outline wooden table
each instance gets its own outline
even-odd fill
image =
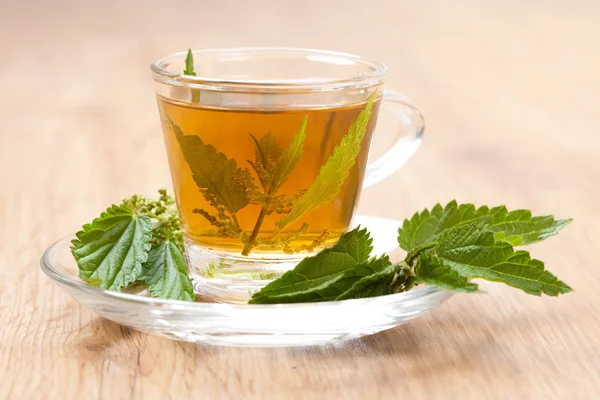
[[[189,1],[179,5],[163,1],[43,2],[33,3],[0,1],[0,280],[0,399],[171,399],[192,398],[463,399],[592,399],[600,396],[600,275],[598,246],[600,234],[600,52],[600,4],[596,1],[518,0],[380,1],[373,5],[366,1],[244,2]],[[574,287],[576,292],[559,298],[537,298],[499,285],[485,284],[486,295],[459,295],[435,311],[404,326],[335,347],[292,349],[247,349],[202,347],[144,335],[95,316],[64,294],[37,267],[41,252],[55,239],[71,233],[111,203],[136,192],[148,194],[170,182],[148,66],[156,57],[182,49],[246,45],[281,45],[325,48],[356,53],[385,61],[391,69],[388,85],[406,93],[425,114],[429,124],[424,144],[413,160],[387,183],[365,191],[360,211],[386,217],[402,218],[423,207],[450,200],[524,208],[576,219],[561,235],[533,248],[533,254],[547,262],[547,267]],[[383,206],[377,202],[383,196],[395,200]]]

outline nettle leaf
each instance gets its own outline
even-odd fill
[[[374,275],[378,275],[387,268],[392,265],[387,255],[383,255],[378,258],[373,258],[360,263],[346,270],[341,277],[319,291],[320,298],[313,301],[330,301],[343,299],[345,295],[349,292],[351,297],[356,292],[355,287],[358,283],[362,282],[367,278]]]
[[[254,152],[257,163],[258,161],[265,169],[269,169],[272,166],[278,162],[282,152],[281,147],[271,132],[269,132],[257,139],[251,133],[250,136],[256,146]]]
[[[194,63],[193,54],[191,48],[188,51],[185,62],[185,68],[183,72],[185,74],[183,75],[196,76],[196,74],[194,70]]]
[[[302,121],[300,128],[286,148],[284,153],[275,138],[270,132],[264,135],[259,139],[250,134],[256,146],[255,153],[255,161],[249,161],[258,176],[261,183],[265,191],[270,195],[274,195],[287,179],[289,175],[293,170],[303,154],[303,144],[306,137],[305,131],[307,124],[307,116],[305,116]]]
[[[303,147],[306,136],[305,132],[307,125],[308,117],[305,116],[298,131],[294,136],[286,148],[273,171],[271,186],[271,193],[275,193],[283,184],[287,179],[290,173],[293,171],[303,154]]]
[[[271,185],[273,169],[276,164],[279,160],[281,156],[282,150],[272,134],[270,132],[257,139],[254,135],[250,134],[256,146],[255,151],[255,161],[247,160],[256,173],[265,192],[267,192]]]
[[[183,72],[184,75],[192,76],[196,76],[194,68],[194,60],[192,50],[188,49],[185,61],[185,68]],[[200,100],[200,89],[191,89],[191,99],[192,103],[198,103]]]
[[[265,168],[269,168],[270,167],[278,162],[282,154],[282,150],[280,146],[271,132],[270,131],[258,140],[252,135],[250,135],[255,142],[256,146],[255,152],[256,160],[262,163]]]
[[[505,206],[500,206],[490,216],[491,221],[489,222],[488,229],[495,233],[494,238],[497,240],[505,241],[515,245],[527,245],[539,242],[551,236],[555,235],[563,228],[572,222],[572,219],[556,220],[550,215],[532,217],[530,210],[517,210],[508,212]]]
[[[379,259],[369,260],[372,240],[366,229],[358,227],[342,236],[336,245],[322,251],[315,256],[306,258],[302,261],[292,270],[287,272],[278,279],[272,282],[253,295],[250,303],[257,304],[320,301],[333,300],[352,286],[352,284],[364,276],[378,271],[390,264],[388,256],[384,256]]]
[[[505,206],[490,208],[486,206],[477,208],[472,204],[464,204],[458,205],[456,201],[452,201],[443,208],[440,204],[435,205],[431,211],[426,209],[419,213],[415,213],[412,218],[404,221],[403,225],[399,230],[398,241],[401,248],[408,251],[435,242],[438,236],[446,230],[458,225],[477,221],[486,223],[488,230],[494,232],[496,239],[505,241],[515,245],[527,245],[541,241],[548,237],[556,234],[573,220],[554,220],[553,216],[540,216],[532,217],[531,212],[527,210],[517,210],[509,212]]]
[[[409,265],[404,262],[392,264],[387,256],[380,256],[382,257],[370,261],[368,265],[371,273],[364,273],[360,274],[360,279],[354,281],[351,287],[343,293],[338,296],[335,300],[355,299],[380,296],[402,292],[406,291],[414,285],[415,281],[414,271]],[[356,268],[363,268],[363,265]]]
[[[320,272],[314,280],[312,275],[306,280],[301,275],[301,269],[296,271],[299,275],[290,273],[290,278],[294,278],[294,283],[290,285],[281,287],[275,289],[266,287],[254,295],[250,301],[251,304],[293,303],[302,302],[315,302],[340,300],[340,297],[350,291],[350,295],[354,294],[354,288],[355,284],[372,275],[377,275],[391,265],[388,255],[372,259],[362,263],[353,265],[348,258],[338,258],[340,253],[325,253],[320,258],[320,262],[312,265],[316,270],[331,261],[344,260],[343,270],[327,268]]]
[[[356,265],[356,260],[347,254],[334,252],[329,252],[304,259],[292,270],[287,272],[276,280],[270,283],[253,295],[249,303],[254,304],[285,303],[291,303],[317,301],[325,296],[324,292],[342,278],[346,270]]]
[[[104,212],[90,224],[84,225],[82,230],[76,234],[77,238],[72,241],[71,251],[78,265],[80,277],[88,282],[92,282],[101,288],[117,291],[137,280],[142,272],[142,264],[147,261],[152,235],[152,221],[146,216],[137,216],[130,210],[123,206],[113,205]]]
[[[492,281],[505,283],[528,293],[538,295],[544,294],[552,296],[573,291],[569,286],[544,269],[544,265],[541,261],[531,258],[527,251],[515,251],[510,243],[495,240],[493,233],[488,230],[485,224],[476,221],[470,223],[459,225],[443,232],[438,238],[436,247],[430,251],[437,259],[460,275],[469,279],[476,278],[481,278]]]
[[[167,124],[174,132],[180,144],[184,157],[192,172],[194,180],[199,188],[206,190],[213,199],[221,205],[232,215],[249,204],[249,190],[254,187],[253,180],[248,169],[238,168],[236,161],[219,152],[211,145],[204,144],[199,136],[185,136],[180,128],[167,117],[165,120]]]
[[[366,228],[360,229],[360,225],[358,227],[342,235],[336,244],[330,248],[324,249],[321,253],[335,252],[348,254],[350,256],[358,263],[366,262],[368,260],[373,249],[372,242],[373,241],[369,233]]]
[[[339,295],[335,300],[342,300],[363,298],[380,296],[394,293],[393,288],[393,284],[396,273],[394,265],[388,265],[387,267],[381,270],[365,276],[352,284],[353,285]]]
[[[370,258],[372,240],[367,230],[356,228],[342,236],[336,245],[319,253],[315,256],[304,259],[294,270],[286,272],[283,276],[267,285],[261,290],[253,295],[249,303],[256,304],[292,303],[329,301],[376,296],[404,291],[413,280],[413,275],[406,264],[401,264],[392,265],[388,255],[383,255],[377,258]]]
[[[149,285],[149,289],[152,295],[159,298],[189,301],[195,301],[195,296],[192,284],[187,273],[187,266],[185,258],[175,243],[171,242],[164,242],[156,247],[152,248],[148,256],[147,262],[143,265],[143,275],[139,278]]]
[[[439,203],[435,205],[431,211],[425,209],[420,213],[415,213],[411,219],[404,220],[403,225],[399,230],[398,235],[398,241],[401,248],[407,251],[426,245],[436,241],[438,235],[445,230],[457,225],[464,221],[469,221],[475,219],[475,209],[473,205],[469,204],[464,204],[459,207],[455,201],[451,201],[444,209]]]
[[[450,290],[462,292],[474,292],[478,291],[478,285],[468,281],[467,277],[461,275],[436,257],[424,252],[417,260],[415,270],[417,282]]]
[[[375,93],[369,99],[365,108],[360,113],[356,121],[351,124],[349,131],[343,138],[339,145],[334,148],[333,155],[328,158],[325,165],[321,169],[316,179],[306,192],[293,206],[290,213],[275,223],[281,231],[287,226],[310,212],[327,203],[333,200],[340,191],[350,172],[351,168],[355,165],[372,111],[373,103],[375,99]]]

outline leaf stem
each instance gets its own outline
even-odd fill
[[[241,230],[241,228],[237,218],[235,214],[236,213],[231,213],[232,219],[234,223],[236,226],[237,227]]]
[[[416,283],[416,268],[405,260],[397,265],[395,269],[396,277],[395,275],[394,281],[391,285],[393,293],[395,293],[407,291],[413,287]],[[402,279],[398,279],[401,277]]]
[[[245,244],[241,255],[248,256],[252,249],[255,245],[255,242],[265,217],[267,215],[268,201],[267,204],[263,205],[260,212],[252,232],[250,238]]]
[[[408,264],[412,266],[413,262],[419,254],[425,250],[432,248],[438,245],[438,243],[437,242],[433,242],[416,248],[410,251],[407,255],[404,261]]]

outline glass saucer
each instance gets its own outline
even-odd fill
[[[42,270],[79,303],[105,318],[137,330],[173,339],[212,345],[270,347],[317,345],[373,334],[399,325],[419,316],[436,307],[452,296],[452,292],[433,287],[419,287],[404,293],[371,298],[333,302],[269,305],[221,304],[205,302],[187,302],[149,298],[144,288],[134,288],[118,292],[104,290],[90,286],[79,279],[77,266],[69,250],[72,235],[56,242],[45,251],[40,262]],[[373,217],[358,216],[355,223],[368,228],[373,238],[374,254],[391,251],[397,247],[395,239],[400,221]]]

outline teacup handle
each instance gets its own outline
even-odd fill
[[[420,145],[422,136],[424,131],[424,119],[421,113],[407,102],[407,98],[399,93],[392,90],[384,90],[382,101],[382,107],[389,107],[397,116],[400,121],[400,126],[395,141],[387,151],[377,159],[367,164],[363,188],[370,186],[388,177],[400,168],[415,152]]]

